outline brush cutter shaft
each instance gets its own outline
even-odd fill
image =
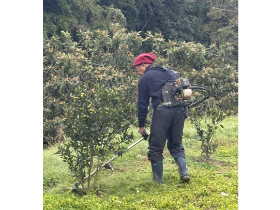
[[[83,179],[83,181],[87,179],[88,177],[93,175],[95,173],[101,169],[107,164],[111,163],[114,160],[120,156],[118,154],[116,155],[105,163],[99,168],[90,173],[90,174]],[[144,137],[142,137],[137,141],[128,147],[127,150],[131,149],[133,147],[143,140],[143,139],[147,139],[147,138],[149,135],[150,134],[145,132],[147,131],[144,131],[144,135],[141,135]],[[75,183],[75,185],[79,185],[81,183],[79,182],[77,183]]]
[[[127,148],[127,150],[128,150],[133,147],[144,139],[145,139],[149,136],[150,135],[146,133],[147,137],[145,136],[144,136],[134,143]],[[144,132],[145,132],[145,131],[144,130]]]

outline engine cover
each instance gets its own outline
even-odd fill
[[[163,105],[169,107],[177,106],[181,106],[180,102],[174,97],[174,92],[173,87],[174,89],[174,82],[166,82],[163,87],[162,91],[163,101]]]

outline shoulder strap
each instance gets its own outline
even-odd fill
[[[173,74],[177,74],[179,78],[179,76],[178,73],[180,73],[170,68],[163,66],[162,68],[168,71],[171,71],[172,72],[170,76],[168,78],[164,83],[163,85],[165,85],[166,81],[167,83],[168,81]]]
[[[168,78],[164,83],[163,85],[165,85],[166,81],[167,83],[168,81],[173,74],[177,74],[179,78],[179,75],[180,73],[168,67],[164,66],[157,65],[159,66],[154,66],[149,69],[152,70],[164,70],[172,72],[171,73],[171,74]]]
[[[163,85],[167,84],[166,83],[167,81],[168,83],[168,81],[173,74],[175,74],[175,72],[172,72],[170,76],[168,78],[164,83]]]
[[[168,67],[162,66],[163,69],[170,71],[173,73],[177,74],[179,76],[178,74],[181,74],[179,72]]]

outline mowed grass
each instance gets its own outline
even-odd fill
[[[67,164],[62,161],[58,155],[54,155],[57,149],[57,145],[43,150],[44,160],[44,188],[43,192],[44,199],[43,204],[45,209],[141,209],[238,209],[238,117],[228,117],[222,122],[224,128],[217,131],[215,138],[220,145],[210,161],[206,162],[201,156],[200,142],[195,139],[196,131],[189,121],[186,121],[183,137],[183,142],[185,147],[186,159],[191,179],[190,183],[184,183],[180,180],[176,164],[166,147],[164,150],[164,170],[163,177],[164,185],[159,185],[153,182],[150,162],[147,158],[148,145],[148,141],[143,141],[131,149],[121,157],[111,163],[115,171],[104,169],[99,173],[98,192],[82,196],[77,194],[66,188],[72,186],[75,181],[71,175]],[[134,141],[138,140],[141,136],[137,134]],[[137,129],[134,129],[134,133],[137,133]]]

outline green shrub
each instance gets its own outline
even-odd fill
[[[202,151],[201,154],[206,157],[207,160],[209,160],[211,156],[216,150],[218,146],[218,142],[213,139],[215,138],[213,138],[215,134],[217,129],[219,128],[218,125],[223,128],[224,127],[220,123],[225,119],[226,115],[226,114],[216,108],[211,110],[210,111],[209,116],[204,116],[204,120],[200,117],[199,117],[195,109],[192,109],[192,113],[190,118],[191,122],[194,126],[196,128],[197,134],[197,140],[202,142],[201,143],[201,147]],[[203,128],[202,123],[203,120],[206,125],[206,128]]]

